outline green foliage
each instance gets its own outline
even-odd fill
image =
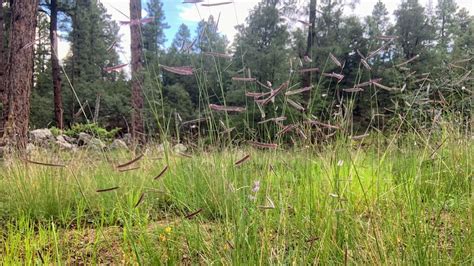
[[[63,130],[60,129],[55,127],[52,127],[48,129],[50,130],[54,137],[56,137],[63,134]]]
[[[456,14],[457,6],[455,0],[438,0],[438,3],[436,7],[436,18],[437,22],[436,26],[437,38],[439,42],[439,47],[445,51],[443,52],[448,52],[448,48],[450,48],[454,36],[454,32],[456,27]]]
[[[73,7],[72,23],[71,28],[68,38],[71,43],[71,57],[66,60],[66,68],[75,85],[81,82],[92,82],[104,77],[116,77],[116,74],[109,74],[102,72],[104,67],[116,65],[118,62],[118,55],[115,49],[107,50],[112,44],[119,41],[118,33],[119,27],[116,23],[111,20],[111,16],[107,14],[104,6],[95,0],[89,1],[75,1]]]
[[[166,29],[170,27],[165,22],[165,15],[163,11],[163,4],[161,0],[149,0],[146,5],[145,9],[148,17],[152,17],[153,21],[142,26],[142,30],[143,42],[143,46],[147,60],[151,60],[156,59],[163,46],[166,41],[166,37],[164,33],[165,28]]]
[[[52,82],[50,72],[50,65],[48,65],[45,72],[40,72],[37,74],[35,87],[32,92],[31,99],[30,120],[30,124],[32,128],[44,128],[50,126],[54,120],[53,105],[53,97]]]
[[[71,44],[71,52],[64,61],[64,73],[62,70],[64,118],[65,126],[77,123],[87,123],[94,120],[107,128],[127,128],[127,120],[130,110],[130,93],[129,84],[124,73],[106,73],[103,68],[119,64],[117,52],[120,48],[120,39],[118,35],[119,26],[113,21],[103,5],[95,0],[89,1],[67,1],[61,2],[60,8],[63,19],[61,25],[64,30],[68,33],[67,37]],[[53,97],[50,60],[50,52],[46,42],[40,42],[35,57],[35,87],[32,92],[31,117],[31,127],[36,128],[50,127],[53,120]],[[40,28],[41,36],[48,36],[48,23]],[[44,25],[44,18],[40,17],[40,25]],[[72,82],[72,88],[67,80]],[[98,117],[93,116],[98,111]],[[95,104],[99,99],[99,105]],[[85,109],[81,110],[80,105]],[[77,96],[73,93],[73,89]]]
[[[109,141],[114,139],[117,135],[120,132],[121,128],[116,128],[109,130],[102,127],[95,123],[90,123],[88,124],[76,124],[72,125],[69,129],[63,131],[62,134],[71,137],[77,138],[79,135],[79,133],[86,133],[100,139]],[[55,136],[60,134],[60,130],[54,127],[50,130]]]
[[[181,24],[173,40],[172,44],[170,48],[170,52],[177,52],[183,50],[187,48],[191,45],[192,41],[191,40],[191,36],[189,28],[184,24]]]
[[[469,12],[464,8],[457,12],[455,26],[456,24],[454,39],[453,56],[452,54],[453,59],[458,60],[462,58],[466,58],[466,55],[471,55],[474,53],[474,49],[472,44],[474,43],[474,16],[469,14]]]
[[[198,24],[196,31],[196,45],[194,50],[197,52],[225,52],[228,42],[225,36],[221,35],[218,31],[218,27],[217,22],[212,15],[206,20],[201,20]]]
[[[434,34],[434,30],[428,22],[424,9],[418,2],[418,0],[408,0],[403,2],[395,12],[396,22],[395,26],[396,34],[401,37],[398,40],[401,47],[401,52],[405,61],[427,50],[427,41],[433,39]]]
[[[286,26],[283,22],[278,6],[270,1],[262,1],[251,11],[250,15],[247,19],[248,26],[239,28],[239,32],[235,41],[236,47],[234,56],[235,62],[234,66],[236,71],[243,69],[250,69],[252,76],[256,77],[263,82],[270,81],[276,85],[284,82],[288,77],[289,68],[288,61],[289,50],[287,49],[289,42],[289,34]],[[245,70],[244,75],[248,74]]]

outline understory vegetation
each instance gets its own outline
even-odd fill
[[[344,264],[472,264],[472,154],[473,150],[472,139],[451,131],[441,134],[425,132],[404,136],[376,134],[359,141],[341,137],[319,149],[299,146],[286,150],[259,150],[244,147],[212,148],[189,154],[177,154],[150,144],[143,157],[128,151],[105,153],[86,151],[53,154],[39,150],[27,161],[14,160],[0,167],[0,217],[2,232],[0,236],[0,260],[4,265],[21,261],[29,263],[127,263],[154,264],[158,263],[277,264],[331,263]],[[138,156],[137,162],[125,163]]]

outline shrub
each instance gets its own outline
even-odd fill
[[[111,140],[115,138],[117,134],[122,128],[116,128],[108,130],[100,126],[96,123],[88,123],[86,124],[75,124],[69,129],[63,131],[63,134],[67,136],[77,138],[81,132],[90,134],[100,139],[105,140]],[[54,127],[50,129],[53,135],[56,136],[61,134],[60,129]]]

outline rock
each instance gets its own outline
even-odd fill
[[[75,145],[73,144],[71,144],[67,142],[56,141],[56,143],[59,147],[60,149],[67,150],[73,150],[75,149]]]
[[[128,149],[128,147],[126,143],[125,142],[125,141],[119,139],[115,139],[109,147],[112,151],[113,150]]]
[[[174,146],[173,147],[173,151],[176,153],[183,153],[187,151],[187,147],[184,145],[180,143],[179,143]]]
[[[62,135],[63,138],[69,143],[73,144],[77,144],[78,140],[76,138],[70,137],[66,135]]]
[[[71,150],[75,149],[75,145],[67,142],[65,141],[56,141],[56,143],[60,149],[67,150]]]
[[[81,146],[88,145],[90,141],[91,141],[93,137],[90,135],[86,133],[82,132],[80,134],[79,132],[78,141],[78,145]]]
[[[97,150],[98,151],[102,150],[106,148],[106,146],[100,139],[93,137],[89,134],[82,132],[80,132],[78,138],[78,143],[77,141],[78,146],[84,146],[93,150]]]
[[[123,138],[123,140],[127,145],[131,145],[132,143],[132,137],[130,133],[126,133],[125,135],[124,133],[122,140]]]
[[[64,135],[58,135],[56,138],[57,143],[58,141],[61,142],[68,142],[65,137]]]
[[[36,150],[36,146],[34,144],[30,143],[28,143],[26,147],[26,150],[27,154],[31,154],[32,152]]]
[[[93,150],[99,151],[105,149],[106,147],[106,146],[100,139],[96,138],[91,138],[88,143],[87,146],[89,148]]]
[[[29,136],[30,142],[36,145],[43,146],[47,146],[51,143],[54,142],[55,139],[52,133],[49,129],[38,129],[30,131]]]
[[[69,141],[70,140],[75,139],[64,135],[60,135],[56,137],[56,142],[55,142],[58,147],[63,150],[74,150],[78,147],[77,146]]]
[[[163,144],[159,144],[156,149],[157,152],[160,153],[164,153],[165,149],[165,145]]]

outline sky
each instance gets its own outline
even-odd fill
[[[249,14],[252,9],[260,0],[233,0],[234,4],[210,7],[203,7],[198,4],[183,4],[181,0],[162,0],[165,16],[165,22],[171,27],[165,31],[167,40],[166,45],[168,47],[172,41],[177,30],[182,23],[186,24],[190,29],[192,35],[194,35],[198,22],[203,19],[207,19],[212,14],[216,19],[220,13],[219,26],[220,32],[226,35],[229,41],[233,40],[236,33],[235,26],[239,24],[245,23],[245,19]],[[114,20],[128,20],[125,15],[129,15],[129,0],[99,0],[105,7]],[[360,17],[364,17],[370,14],[377,0],[359,0],[359,2],[353,10],[348,7],[345,8],[346,15],[356,15]],[[120,30],[122,51],[120,51],[120,57],[122,62],[130,62],[130,37],[129,26],[121,26]],[[474,0],[456,0],[458,6],[467,8],[471,14],[474,14]],[[390,14],[399,6],[402,0],[383,0]],[[69,50],[69,44],[64,40],[60,40],[59,47],[59,57],[64,58]],[[434,8],[438,0],[420,0],[421,4],[426,7],[430,1],[431,1]],[[212,3],[225,2],[230,0],[204,0],[204,3]],[[142,8],[145,9],[147,0],[143,0]],[[299,0],[302,5],[308,0]],[[144,10],[141,15],[146,18],[146,13]]]

